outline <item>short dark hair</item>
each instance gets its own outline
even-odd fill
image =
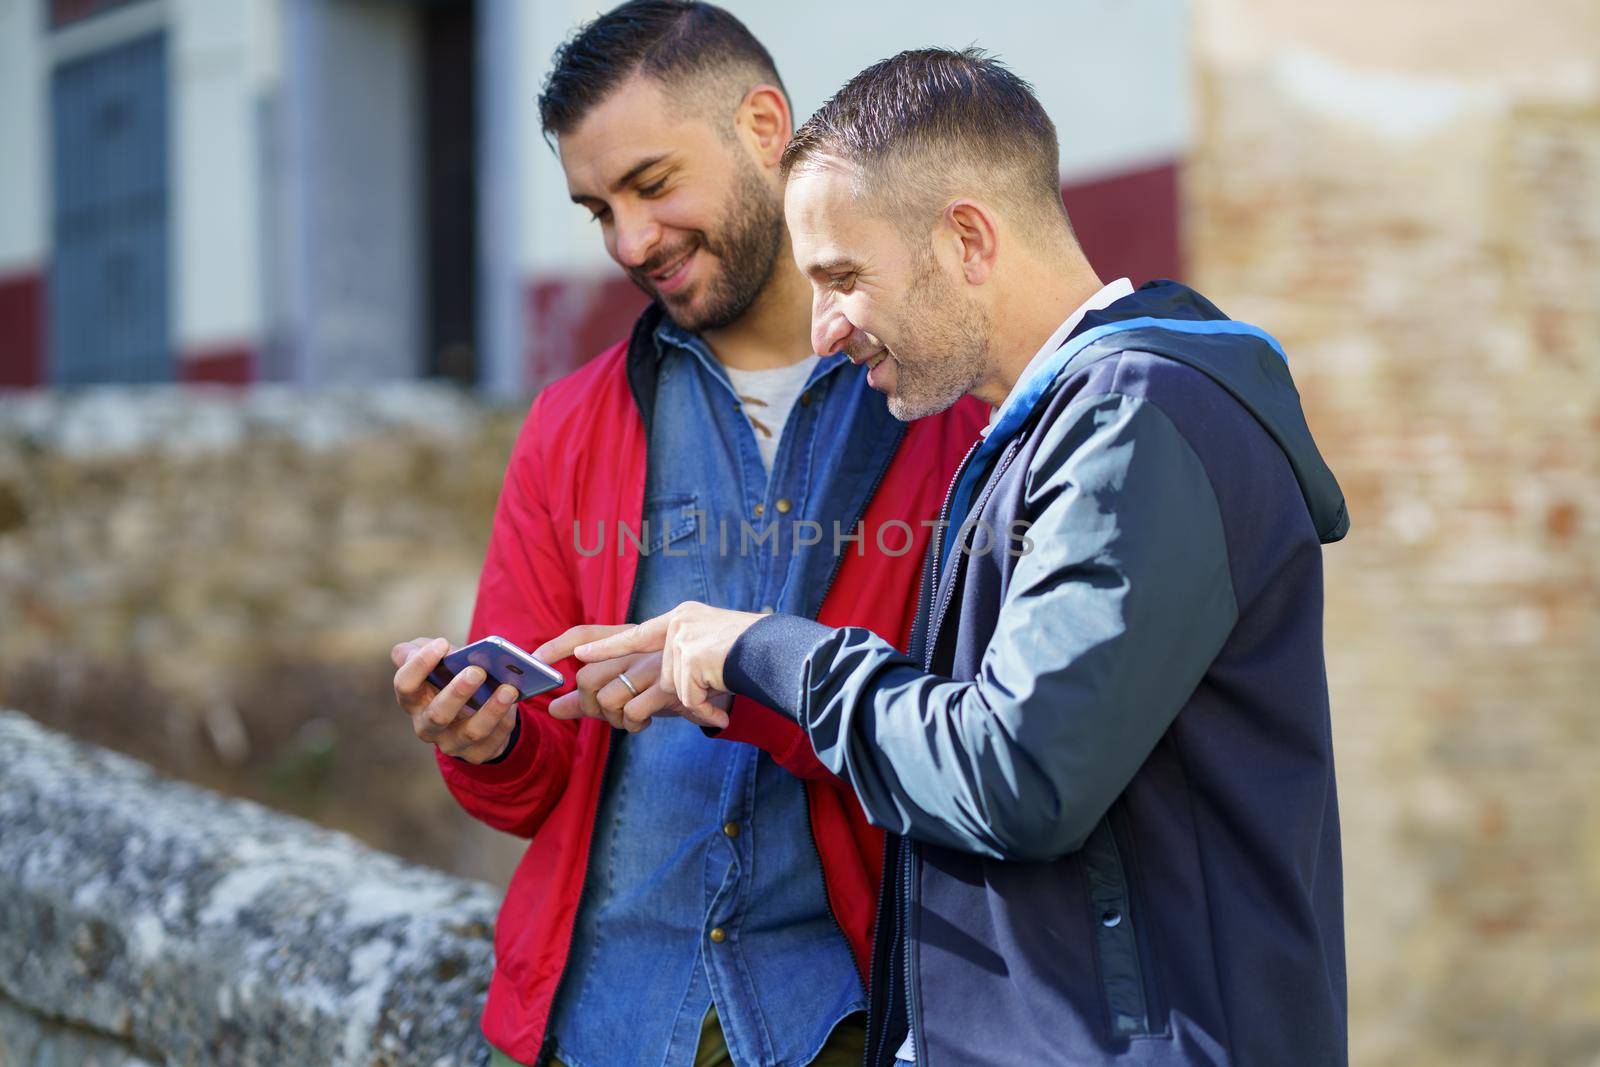
[[[783,88],[770,54],[741,21],[724,9],[700,0],[629,0],[578,28],[557,50],[538,99],[542,128],[548,140],[572,131],[590,110],[635,73],[645,74],[675,90],[690,90],[732,74],[745,77],[739,93],[763,79]]]
[[[1058,137],[1054,125],[1029,84],[983,50],[931,48],[905,51],[872,65],[853,77],[796,131],[781,159],[781,173],[786,177],[828,156],[855,168],[858,192],[868,189],[885,196],[900,215],[950,193],[958,176],[973,177],[1020,208],[1066,221],[1060,190]]]

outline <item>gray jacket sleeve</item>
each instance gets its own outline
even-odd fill
[[[748,629],[731,650],[725,674],[730,687],[792,717],[805,729],[821,762],[854,787],[871,822],[920,840],[1003,859],[1047,860],[1079,848],[1192,694],[1238,617],[1219,510],[1209,479],[1191,447],[1159,408],[1139,398],[1110,394],[1086,398],[1065,409],[1047,429],[1026,476],[1023,508],[1033,549],[1018,559],[976,680],[961,683],[931,674],[865,628],[834,629],[794,616],[771,615]]]

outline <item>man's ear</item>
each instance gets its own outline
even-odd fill
[[[761,165],[775,169],[792,134],[792,118],[788,102],[782,90],[770,84],[759,84],[748,91],[736,111],[735,126],[739,135],[755,153]]]
[[[948,238],[959,257],[958,266],[969,285],[982,285],[987,281],[994,268],[998,249],[998,224],[996,216],[988,206],[979,201],[963,198],[951,202],[944,210],[943,219]]]

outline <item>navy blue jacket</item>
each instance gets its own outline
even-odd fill
[[[1158,282],[1089,315],[1048,365],[1007,402],[988,441],[971,455],[955,483],[958,550],[930,549],[913,648],[904,655],[867,631],[779,615],[760,620],[736,642],[725,670],[729,686],[799,721],[823,763],[854,786],[870,819],[892,831],[875,946],[868,1064],[887,1064],[910,1025],[922,1067],[992,1064],[1223,1064],[1309,1067],[1347,1062],[1341,859],[1322,633],[1322,545],[1348,529],[1342,494],[1314,446],[1278,343],[1176,283]]]

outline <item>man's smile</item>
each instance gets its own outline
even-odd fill
[[[692,261],[699,248],[695,246],[678,255],[670,262],[657,269],[648,272],[644,275],[660,293],[669,293],[675,291],[682,286],[688,277]]]

